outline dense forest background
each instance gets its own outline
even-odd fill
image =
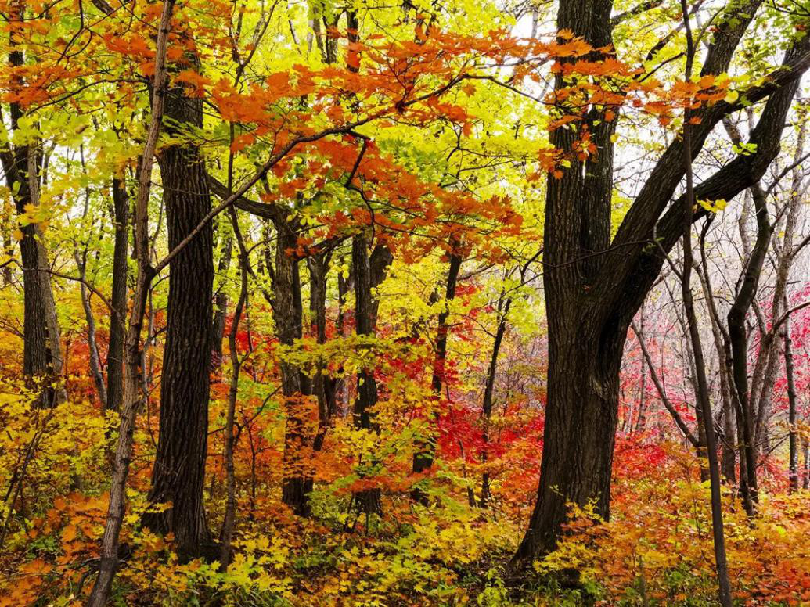
[[[806,71],[810,64],[810,5],[802,0],[570,0],[547,1],[377,0],[0,0],[0,248],[0,605],[810,605],[810,154]]]

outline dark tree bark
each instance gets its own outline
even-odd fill
[[[450,303],[454,300],[458,277],[462,262],[462,257],[454,252],[450,256],[446,284],[444,304],[438,318],[436,338],[436,349],[432,381],[432,387],[435,395],[440,396],[445,377],[445,369],[449,329],[448,324]]]
[[[282,390],[286,405],[286,421],[284,455],[284,476],[282,494],[282,502],[290,507],[297,516],[308,516],[310,512],[309,495],[313,485],[310,454],[314,438],[307,426],[308,382],[298,366],[282,359],[280,363]],[[297,225],[288,221],[283,211],[273,219],[276,231],[275,265],[273,275],[273,311],[276,335],[281,345],[291,348],[302,335],[302,308],[299,259],[296,254],[297,246]]]
[[[109,345],[106,364],[107,368],[107,409],[120,412],[123,396],[123,373],[125,330],[125,321],[127,310],[128,246],[129,220],[129,197],[123,179],[115,177],[112,182],[112,194],[115,229],[113,259],[113,266]]]
[[[364,231],[352,237],[352,263],[354,272],[355,298],[355,329],[358,336],[373,337],[376,332],[376,316],[379,303],[375,299],[372,292],[382,281],[391,258],[388,249],[378,245],[370,255],[368,238]],[[373,368],[364,368],[358,374],[357,395],[354,406],[354,423],[357,428],[379,432],[379,426],[375,419],[374,409],[378,398],[378,390]],[[372,488],[353,493],[353,499],[356,509],[368,516],[372,514],[381,514],[382,510],[380,488]],[[373,467],[374,461],[360,463],[364,468]]]
[[[297,253],[300,224],[298,218],[290,215],[290,209],[271,204],[257,203],[239,195],[234,206],[273,222],[276,234],[275,251],[266,250],[264,266],[272,281],[272,295],[266,294],[272,308],[276,336],[281,346],[291,348],[302,335],[302,305],[300,271],[300,260]],[[285,401],[285,441],[283,463],[282,501],[298,516],[308,516],[310,512],[309,495],[313,486],[311,454],[317,432],[311,432],[308,424],[311,388],[309,379],[296,364],[290,363],[282,356],[279,363],[282,393]],[[231,189],[209,176],[209,184],[216,193],[225,200],[232,195]]]
[[[211,358],[212,294],[214,273],[212,228],[210,222],[171,260],[164,360],[161,387],[160,431],[149,499],[153,503],[172,503],[168,511],[145,514],[143,524],[156,531],[174,533],[179,553],[188,558],[210,552],[211,539],[204,512],[203,491],[206,457]],[[158,156],[164,191],[169,249],[175,249],[202,221],[212,208],[206,169],[198,144],[189,140],[164,148]],[[172,121],[165,127],[171,135],[182,136],[184,125],[201,129],[203,121],[202,100],[187,96],[182,86],[168,90],[165,115]]]
[[[60,332],[51,285],[50,267],[43,234],[39,224],[31,222],[19,225],[22,236],[20,247],[22,266],[24,302],[23,335],[23,374],[30,386],[42,390],[36,404],[42,407],[53,406],[65,398],[64,390],[55,386],[62,372],[63,361],[60,346]],[[18,215],[24,215],[29,205],[37,206],[39,202],[41,155],[36,144],[14,145],[9,143],[7,148],[0,151],[7,186],[12,193]],[[8,65],[13,69],[25,66],[25,57],[12,24],[9,35],[10,52],[8,56]],[[26,6],[24,2],[11,3],[7,18],[10,23],[23,23]],[[9,107],[12,134],[18,129],[19,122],[24,116],[24,110],[18,102],[10,102]],[[14,76],[9,84],[13,91],[25,85],[22,78]]]
[[[657,163],[611,241],[610,202],[613,184],[613,122],[605,120],[604,109],[595,107],[586,117],[598,153],[563,170],[561,178],[548,177],[546,198],[544,278],[549,337],[548,395],[538,498],[528,530],[514,558],[511,570],[522,571],[533,559],[555,547],[569,500],[582,506],[594,499],[598,515],[609,518],[610,482],[617,415],[620,361],[630,322],[656,280],[667,253],[683,234],[683,198],[670,203],[685,173],[683,138],[674,139]],[[729,200],[758,181],[778,151],[780,134],[799,78],[810,61],[807,36],[787,52],[782,70],[775,71],[767,83],[748,92],[747,98],[754,102],[769,97],[749,142],[757,144],[756,154],[739,156],[694,188],[697,199]],[[560,4],[556,26],[582,37],[597,49],[611,46],[610,15],[612,0],[574,0]],[[717,29],[703,64],[702,75],[726,72],[737,46],[760,2],[751,0],[743,7],[735,5],[719,16]],[[694,158],[717,123],[740,106],[722,102],[695,111],[701,122],[693,128],[689,147]],[[570,153],[576,136],[572,130],[556,129],[550,136],[554,147]],[[706,215],[699,208],[692,220]],[[555,87],[567,86],[560,76]]]
[[[630,431],[638,433],[643,432],[646,426],[647,403],[646,398],[646,381],[647,375],[646,371],[647,361],[643,354],[640,358],[641,374],[641,379],[639,389],[639,404],[635,423],[630,423]],[[643,305],[640,314],[640,327],[643,332],[644,329],[644,312]]]
[[[331,255],[331,251],[312,253],[307,259],[310,277],[310,311],[315,337],[318,344],[326,344],[326,328],[327,320],[326,313],[327,277]],[[316,371],[312,383],[312,390],[318,401],[319,430],[314,443],[314,450],[319,452],[322,447],[330,420],[336,413],[336,381],[324,373],[324,360],[318,360],[316,364]]]
[[[754,511],[754,505],[758,500],[756,450],[754,434],[755,428],[754,423],[755,413],[752,409],[752,400],[749,393],[748,374],[748,339],[746,319],[757,292],[759,280],[771,238],[772,229],[768,216],[766,197],[758,183],[751,187],[756,214],[757,226],[757,237],[747,264],[741,286],[728,314],[728,332],[731,346],[733,382],[738,407],[737,411],[742,431],[743,440],[741,457],[745,457],[745,475],[741,474],[740,482],[744,505],[750,516]]]

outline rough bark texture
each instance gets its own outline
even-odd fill
[[[611,241],[609,216],[613,179],[612,122],[604,121],[604,112],[596,107],[586,117],[597,153],[584,161],[573,160],[560,177],[548,179],[545,212],[544,278],[549,337],[549,365],[545,431],[538,499],[525,537],[513,561],[513,571],[522,571],[535,557],[555,547],[569,500],[583,506],[594,499],[598,514],[609,517],[610,479],[617,414],[620,360],[629,324],[655,281],[665,260],[662,253],[670,251],[683,233],[683,199],[672,200],[685,173],[683,138],[676,138],[659,159]],[[799,78],[810,62],[807,36],[786,54],[784,66],[767,84],[751,92],[749,100],[768,99],[749,141],[757,145],[756,153],[736,158],[694,188],[696,199],[731,199],[759,180],[778,151],[780,134]],[[556,27],[570,30],[599,49],[611,44],[609,0],[574,0],[561,3]],[[722,14],[703,63],[702,75],[726,72],[734,52],[760,1],[751,0],[743,7],[735,5]],[[722,102],[696,111],[702,121],[693,128],[689,147],[693,158],[717,123],[738,106]],[[566,152],[573,149],[575,133],[559,128],[551,136],[553,146]],[[694,221],[707,214],[699,208]],[[557,89],[566,84],[559,78]]]
[[[214,273],[212,228],[210,222],[171,260],[164,360],[161,387],[160,432],[149,497],[152,503],[172,503],[167,511],[144,515],[144,524],[157,531],[174,533],[179,551],[183,556],[195,556],[208,551],[210,540],[203,504],[203,488],[206,457],[211,358],[210,351],[210,329],[212,325],[212,293]],[[211,199],[205,166],[198,146],[189,141],[162,149],[158,157],[164,189],[169,249],[173,249],[190,234],[211,209]],[[165,116],[173,121],[166,131],[182,135],[182,125],[202,128],[203,112],[201,100],[187,97],[180,86],[168,91]]]
[[[114,178],[112,182],[112,197],[114,210],[115,226],[113,261],[112,292],[111,303],[113,308],[110,317],[109,347],[107,357],[107,409],[118,411],[121,407],[123,394],[123,367],[125,332],[125,322],[127,307],[128,247],[129,197],[122,179]]]
[[[613,151],[610,139],[614,129],[613,122],[603,121],[592,130],[599,154],[584,166],[578,162],[558,179],[552,177],[547,181],[545,263],[544,280],[549,330],[548,391],[539,493],[528,531],[516,555],[516,564],[527,562],[535,555],[553,548],[561,525],[566,518],[568,500],[582,505],[595,498],[599,514],[607,515],[610,495],[610,473],[617,420],[620,362],[629,320],[622,322],[612,310],[609,318],[594,318],[587,293],[599,268],[599,256],[576,262],[577,257],[608,249],[610,233],[609,203],[612,185]],[[611,45],[610,16],[611,0],[562,2],[557,17],[557,29],[569,29],[596,47]],[[552,132],[551,143],[558,149],[571,150],[576,135],[566,128]],[[564,86],[562,78],[558,77],[557,88]]]

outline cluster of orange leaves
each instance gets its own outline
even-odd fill
[[[637,436],[619,441],[614,476],[611,522],[599,524],[584,510],[568,526],[568,536],[557,553],[551,555],[540,568],[558,569],[574,563],[585,578],[600,587],[603,605],[642,601],[655,604],[683,604],[687,599],[713,605],[717,590],[715,572],[708,483],[701,483],[694,453],[680,445],[669,443],[651,444]],[[800,605],[810,601],[810,547],[805,540],[810,530],[810,494],[806,491],[790,495],[779,492],[773,487],[774,493],[764,493],[757,517],[748,518],[739,501],[729,490],[724,490],[724,520],[730,576],[735,598],[749,605]]]

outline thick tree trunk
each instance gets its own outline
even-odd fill
[[[609,202],[612,188],[613,148],[610,140],[615,127],[612,121],[604,120],[603,112],[594,110],[592,118],[600,120],[592,127],[593,141],[599,148],[598,155],[586,161],[575,160],[559,179],[550,176],[547,182],[545,226],[544,280],[549,338],[548,384],[540,483],[536,505],[526,534],[513,560],[513,568],[519,570],[530,564],[533,558],[554,548],[560,528],[566,518],[568,501],[583,506],[595,499],[597,515],[609,517],[611,467],[617,422],[620,363],[629,323],[612,313],[595,315],[597,302],[588,294],[600,265],[600,257],[591,254],[608,248],[610,236]],[[612,44],[610,25],[611,0],[561,2],[557,17],[557,29],[569,29],[597,48]],[[576,134],[565,128],[551,132],[551,143],[556,149],[573,150]],[[562,76],[557,76],[556,89],[565,86]]]
[[[596,513],[607,518],[609,514],[611,472],[618,408],[619,370],[626,330],[620,327],[599,336],[583,331],[587,325],[586,318],[571,318],[570,313],[564,326],[560,323],[549,339],[549,365],[544,439],[541,464],[541,481],[537,502],[526,534],[515,557],[517,564],[525,564],[538,555],[552,550],[556,544],[559,528],[566,519],[568,501],[584,506],[593,498],[596,502]]]
[[[129,221],[129,198],[123,179],[115,177],[112,182],[112,195],[115,224],[115,235],[113,257],[112,295],[111,300],[112,308],[110,318],[109,343],[107,358],[107,396],[106,407],[111,410],[120,411],[123,397],[123,368],[125,333],[125,320],[127,313],[128,245]]]
[[[153,503],[172,503],[165,512],[145,514],[143,522],[154,531],[174,533],[179,554],[188,557],[209,553],[211,539],[206,520],[203,502],[203,488],[206,458],[211,358],[212,294],[214,273],[212,228],[210,222],[170,261],[170,273],[166,337],[161,388],[160,431],[149,499]],[[198,146],[189,141],[162,149],[158,157],[164,189],[169,249],[173,249],[195,229],[211,209],[211,199],[205,165]],[[186,97],[180,87],[169,90],[166,103],[166,116],[179,124],[202,128],[203,109],[201,100]]]
[[[573,130],[555,129],[550,140],[572,165],[546,181],[544,281],[549,333],[549,361],[545,435],[538,500],[527,534],[511,566],[515,574],[556,544],[568,500],[583,506],[595,499],[598,514],[608,517],[610,475],[618,398],[618,377],[621,353],[631,319],[654,284],[664,262],[663,252],[670,251],[683,234],[683,198],[671,203],[685,173],[683,138],[676,138],[662,154],[611,241],[610,214],[613,179],[613,123],[597,105],[585,117],[597,152],[581,161],[573,151],[577,135]],[[810,45],[806,36],[785,54],[784,66],[769,86],[752,92],[749,99],[768,99],[749,140],[758,146],[755,154],[739,156],[694,188],[696,199],[731,199],[760,179],[779,150],[779,137],[801,74],[807,68]],[[560,4],[556,26],[579,35],[596,48],[609,48],[611,0],[573,0]],[[726,10],[706,54],[701,75],[718,74],[727,70],[735,50],[760,1],[750,0],[743,14],[736,5]],[[689,142],[693,158],[718,122],[737,107],[724,101],[698,110],[701,120]],[[568,85],[560,76],[555,84],[558,89]],[[700,208],[692,219],[706,215]]]

